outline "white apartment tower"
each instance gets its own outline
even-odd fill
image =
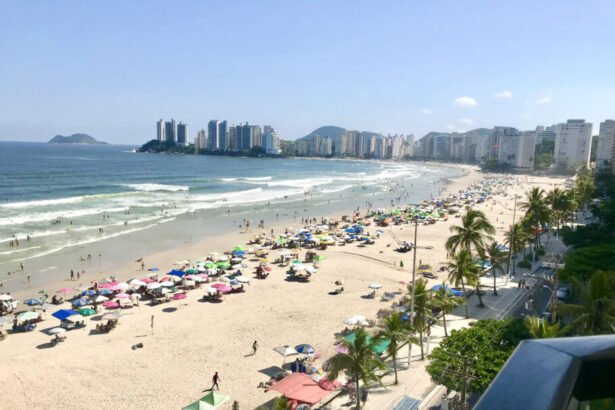
[[[586,123],[583,119],[572,119],[564,123],[557,124],[555,127],[556,138],[555,139],[555,150],[554,155],[556,168],[562,170],[573,171],[580,167],[589,167],[592,137],[592,123]]]
[[[165,120],[161,119],[156,123],[157,136],[157,140],[160,141],[165,141],[165,126],[164,121]]]
[[[600,124],[597,149],[596,166],[597,169],[605,169],[612,168],[615,172],[615,167],[612,166],[615,164],[615,120],[606,120]]]

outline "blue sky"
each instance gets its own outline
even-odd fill
[[[549,124],[580,117],[596,123],[615,116],[615,2],[603,1],[281,1],[4,1],[0,1],[0,140],[43,141],[58,133],[86,132],[100,139],[116,143],[141,143],[155,135],[155,121],[160,118],[182,120],[190,125],[191,137],[212,118],[273,125],[285,140],[301,137],[320,125],[339,125],[347,128],[388,133],[413,133],[419,137],[430,131],[446,131],[508,125],[530,130],[537,124]]]

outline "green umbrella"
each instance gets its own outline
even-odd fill
[[[296,259],[292,261],[292,264],[302,264],[302,261],[297,259]]]
[[[211,410],[215,409],[229,399],[229,396],[216,391],[212,391],[195,402],[183,407],[183,410]]]
[[[215,264],[217,267],[225,269],[231,266],[229,262],[224,261],[220,261]]]
[[[243,246],[238,245],[233,248],[233,251],[244,251],[244,253],[248,249]]]
[[[317,255],[312,259],[315,261],[322,261],[326,259],[326,257],[321,255]]]
[[[184,272],[187,274],[197,274],[199,271],[196,269],[189,269]]]
[[[81,308],[83,309],[79,309],[79,313],[83,316],[90,316],[96,314],[96,312],[94,309],[90,308]]]
[[[215,262],[209,261],[204,264],[204,266],[207,268],[215,268],[216,266]]]

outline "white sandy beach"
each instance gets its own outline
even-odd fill
[[[333,354],[334,334],[344,328],[343,320],[355,314],[375,318],[377,310],[388,307],[390,303],[360,298],[369,292],[368,283],[377,282],[384,286],[380,292],[400,290],[410,279],[412,255],[393,252],[397,245],[391,232],[400,240],[413,241],[413,226],[403,225],[389,228],[374,245],[359,248],[355,243],[318,252],[327,257],[309,283],[287,282],[284,268],[276,266],[266,280],[252,279],[246,293],[226,295],[222,303],[199,302],[204,290],[189,291],[187,299],[152,307],[145,305],[125,310],[119,326],[109,334],[98,334],[93,330],[98,322],[86,318],[86,328],[68,332],[66,341],[54,347],[47,347],[51,337],[44,332],[60,323],[49,314],[34,332],[13,334],[0,343],[0,382],[3,391],[0,407],[10,409],[80,409],[92,407],[138,409],[178,409],[201,397],[210,386],[213,373],[219,371],[221,391],[232,398],[222,408],[229,409],[236,399],[242,408],[256,408],[277,396],[274,392],[266,393],[257,385],[270,379],[259,370],[282,365],[283,359],[273,348],[282,345],[313,344],[323,359],[317,361],[317,366]],[[245,244],[254,232],[242,233],[235,231],[219,237],[209,238],[153,255],[143,255],[147,267],[158,266],[164,273],[174,268],[173,262],[185,259],[196,260],[213,251],[223,252],[238,244]],[[501,240],[503,232],[512,222],[512,198],[538,185],[548,191],[556,184],[563,184],[563,179],[528,176],[514,176],[520,183],[507,189],[507,196],[498,196],[478,206],[497,228],[497,239]],[[418,250],[417,260],[431,264],[435,271],[447,259],[444,245],[451,225],[459,222],[455,217],[432,225],[419,225],[419,246],[433,246],[433,250]],[[469,174],[451,181],[443,195],[456,193],[484,176],[467,166]],[[112,273],[120,279],[146,276],[137,262],[115,267]],[[50,294],[61,287],[72,287],[78,283],[66,280],[45,285]],[[86,283],[105,276],[94,267],[80,281]],[[330,295],[336,280],[344,281],[345,292],[339,295]],[[33,297],[37,289],[15,293],[16,298]],[[249,355],[254,339],[261,347],[253,357]],[[130,347],[143,342],[143,348],[134,350]],[[405,269],[401,270],[395,265],[404,260]],[[251,277],[253,268],[243,271]],[[276,233],[284,229],[280,226],[275,226]]]

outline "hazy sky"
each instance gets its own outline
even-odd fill
[[[212,119],[273,125],[284,140],[301,137],[320,125],[339,125],[347,128],[388,133],[413,133],[419,137],[430,131],[467,130],[481,126],[508,125],[526,129],[580,117],[593,122],[596,134],[598,121],[615,117],[615,1],[458,1],[297,1],[17,1],[0,0],[0,140],[46,140],[58,133],[84,132],[111,143],[140,143],[155,136],[155,121],[160,118],[181,120],[189,124],[191,138]]]

